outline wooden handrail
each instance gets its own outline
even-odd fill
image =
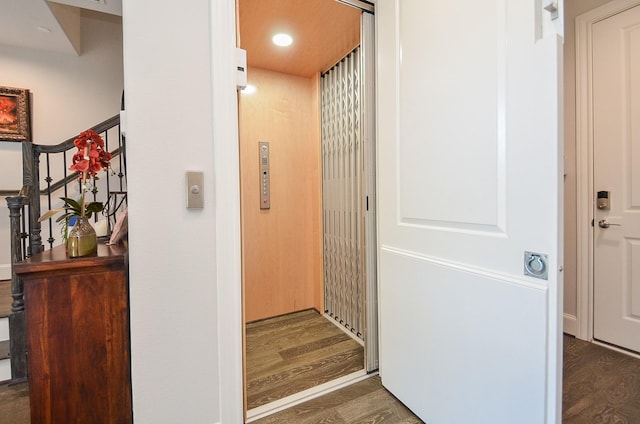
[[[76,173],[73,173],[59,180],[52,184],[48,187],[40,188],[40,194],[41,196],[50,194],[70,183],[77,179],[78,177]],[[121,153],[122,149],[119,147],[111,152],[112,157],[116,157]]]
[[[77,174],[71,174],[61,179],[52,184],[48,187],[40,188],[40,196],[46,195],[52,193],[70,183],[75,179],[77,179]],[[20,192],[19,190],[0,190],[0,197],[5,197],[18,196]],[[113,158],[122,153],[122,149],[119,147],[111,152]]]
[[[70,149],[74,145],[74,141],[77,137],[72,137],[61,143],[54,145],[34,145],[34,150],[39,153],[60,153]],[[90,128],[99,134],[104,132],[113,127],[119,124],[120,120],[120,115],[114,115],[114,116]]]

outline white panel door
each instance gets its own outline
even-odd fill
[[[594,155],[594,187],[597,192],[608,191],[610,206],[600,209],[596,201],[594,236],[594,338],[640,352],[640,5],[596,23],[593,27],[593,107]]]
[[[553,29],[549,14],[529,0],[503,0],[491,1],[384,0],[376,2],[378,53],[378,138],[380,337],[380,372],[383,384],[428,424],[507,423],[559,423],[560,337],[558,314],[561,287],[559,247],[561,207],[559,93],[561,39]],[[523,275],[525,250],[547,255],[548,280]]]

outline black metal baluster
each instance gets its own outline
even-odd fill
[[[27,205],[23,204],[21,212],[20,236],[22,245],[22,259],[26,259],[28,257],[27,252],[27,248],[28,230],[26,218],[27,214],[26,213],[26,209]]]
[[[42,242],[41,229],[41,224],[38,220],[40,216],[41,204],[40,205],[41,197],[39,181],[40,175],[40,156],[41,152],[36,149],[41,146],[35,146],[36,148],[33,153],[33,168],[32,170],[33,192],[29,206],[30,250],[30,256],[41,252],[45,249]]]
[[[50,171],[50,154],[46,152],[46,175],[45,180],[47,187],[47,209],[50,210],[52,209],[51,188],[51,183],[52,179]],[[47,240],[49,244],[49,248],[53,248],[53,242],[56,240],[53,236],[53,220],[51,217],[48,221],[49,226],[48,233],[49,231],[49,236]]]
[[[104,202],[103,214],[105,216],[107,223],[107,235],[111,234],[111,223],[109,217],[109,213],[110,207],[109,203],[112,195],[110,187],[110,182],[111,176],[110,169],[105,169],[106,179],[106,190],[107,194],[105,204]],[[105,150],[110,153],[109,146],[109,132],[106,130],[104,139],[105,143]]]
[[[120,152],[119,159],[119,171],[118,175],[119,179],[119,185],[121,193],[124,190],[123,185],[123,179],[126,175],[126,158],[125,135],[122,134],[120,125],[118,125],[118,144]]]
[[[68,173],[67,172],[68,169],[67,164],[67,156],[66,152],[63,152],[63,181],[66,181]],[[68,184],[64,184],[63,188],[64,190],[64,197],[68,198]]]

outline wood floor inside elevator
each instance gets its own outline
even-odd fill
[[[364,351],[363,346],[315,310],[306,310],[246,324],[246,362],[247,408],[252,409],[333,380],[363,369],[364,365]]]

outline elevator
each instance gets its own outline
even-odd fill
[[[373,84],[373,14],[329,0],[239,0],[240,47],[247,51],[247,79],[250,88],[239,95],[239,112],[244,320],[247,325],[258,326],[267,320],[286,321],[291,314],[305,314],[306,309],[315,311],[364,347],[364,359],[360,367],[362,375],[377,369],[377,308],[375,274],[375,140]],[[270,36],[276,30],[293,32],[293,44],[298,50],[277,49],[257,39]],[[246,363],[245,376],[251,373]]]

